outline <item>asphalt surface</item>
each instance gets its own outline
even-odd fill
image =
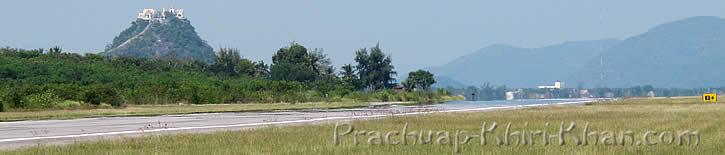
[[[572,100],[560,102],[518,105],[492,105],[466,106],[454,105],[400,106],[396,105],[377,107],[346,109],[317,109],[290,111],[258,112],[230,113],[217,113],[170,115],[145,117],[107,117],[61,120],[20,121],[14,122],[0,122],[0,149],[14,149],[31,146],[50,144],[68,144],[91,141],[100,139],[122,137],[131,137],[145,135],[206,132],[224,130],[240,130],[266,126],[314,123],[329,121],[344,121],[358,119],[367,119],[406,115],[446,112],[484,111],[513,109],[560,104],[579,104],[592,101],[590,100]]]

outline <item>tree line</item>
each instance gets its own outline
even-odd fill
[[[485,83],[479,86],[469,86],[465,88],[446,88],[451,93],[449,94],[466,96],[464,97],[468,100],[477,101],[500,100],[505,100],[507,92],[512,93],[514,99],[531,99],[554,98],[616,98],[639,97],[665,97],[688,96],[698,96],[704,93],[716,93],[720,94],[725,92],[725,88],[656,88],[651,85],[634,86],[627,88],[591,88],[587,89],[581,88],[544,89],[534,88],[507,88],[505,85],[495,86],[489,83]]]
[[[344,102],[365,101],[430,101],[438,99],[446,94],[429,91],[408,91],[398,92],[391,89],[397,86],[395,78],[396,73],[390,55],[384,54],[379,45],[369,48],[363,48],[355,52],[355,64],[344,64],[338,72],[322,49],[311,50],[297,43],[292,43],[288,46],[278,49],[272,58],[272,64],[267,64],[262,61],[253,61],[243,58],[239,50],[232,48],[221,48],[216,52],[213,63],[197,60],[153,59],[128,57],[124,56],[110,57],[91,53],[81,54],[64,52],[59,47],[29,50],[5,47],[0,49],[0,110],[18,110],[80,108],[95,108],[102,106],[123,107],[128,104],[156,104],[179,103],[205,104],[228,103],[286,103],[328,101]],[[429,81],[425,84],[418,84],[421,88],[430,86]]]

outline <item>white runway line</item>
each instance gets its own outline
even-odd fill
[[[56,139],[63,138],[72,138],[96,136],[101,136],[125,134],[143,133],[150,132],[173,131],[200,129],[226,128],[233,127],[247,127],[252,126],[275,125],[281,124],[302,123],[319,121],[348,119],[371,118],[391,116],[400,116],[422,114],[436,113],[457,112],[477,111],[501,109],[532,107],[551,105],[557,104],[558,105],[575,104],[591,102],[593,101],[574,101],[572,102],[566,102],[546,104],[515,105],[511,106],[488,107],[482,108],[462,109],[450,110],[437,111],[423,112],[416,112],[397,114],[387,114],[363,116],[332,117],[310,119],[304,120],[283,121],[277,122],[271,122],[253,123],[230,125],[203,126],[197,127],[184,127],[160,129],[142,130],[111,132],[100,133],[82,134],[72,135],[54,136],[36,137],[20,138],[4,139],[0,140],[0,143],[5,142],[25,141],[34,140]]]

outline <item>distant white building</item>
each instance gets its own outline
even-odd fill
[[[557,80],[554,84],[554,86],[538,86],[538,88],[543,89],[559,89],[564,87],[562,82],[558,81]]]
[[[654,91],[649,91],[647,94],[648,97],[653,97],[651,98],[655,97],[655,95]]]
[[[166,13],[170,13],[170,14],[174,15],[175,18],[184,19],[184,10],[182,9],[176,9],[172,7],[168,10],[165,8],[162,9],[162,12],[158,12],[154,9],[145,9],[140,13],[138,13],[138,19],[140,19],[150,21],[157,21],[164,22],[167,17],[166,18]]]
[[[583,90],[579,90],[579,94],[581,98],[588,98],[593,97],[588,93],[590,92],[586,89],[581,89]]]
[[[513,91],[509,91],[507,92],[506,93],[506,100],[514,100],[515,99],[514,92]]]

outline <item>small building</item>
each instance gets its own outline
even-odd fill
[[[556,81],[553,86],[538,86],[538,88],[543,89],[558,89],[563,88],[563,83],[559,81]]]
[[[655,96],[655,95],[654,91],[650,91],[647,93],[647,97],[654,98]]]
[[[588,98],[593,97],[588,93],[590,92],[586,89],[581,89],[583,90],[579,90],[579,94],[581,98]]]
[[[506,92],[506,100],[512,100],[516,97],[514,97],[514,92],[513,91],[510,91]]]
[[[527,95],[522,88],[519,88],[519,89],[512,91],[507,91],[506,94],[506,100],[522,99],[526,99],[527,97]],[[529,98],[531,98],[530,96]]]
[[[392,89],[396,92],[403,92],[406,90],[404,88],[398,85],[396,86]]]

